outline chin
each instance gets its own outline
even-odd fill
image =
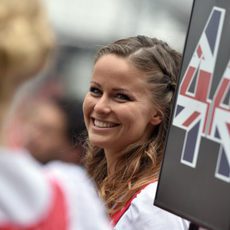
[[[101,148],[106,148],[106,146],[110,145],[106,142],[99,140],[91,139],[89,138],[90,143],[94,146]]]
[[[101,148],[105,148],[105,145],[103,143],[96,141],[90,141],[90,143],[94,146]]]

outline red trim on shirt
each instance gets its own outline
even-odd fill
[[[120,210],[115,213],[111,216],[111,222],[112,226],[115,226],[123,215],[127,210],[130,206],[132,202],[143,189],[150,184],[156,181],[153,181],[141,187],[141,189],[139,190],[132,196],[130,200],[128,200],[124,207]]]
[[[40,220],[38,223],[30,225],[31,226],[19,226],[12,223],[6,224],[4,225],[0,224],[0,230],[58,230],[66,230],[70,227],[68,225],[67,210],[66,203],[63,191],[58,183],[52,180],[51,182],[53,190],[53,201],[51,205],[50,209],[44,219]],[[18,207],[19,211],[20,213],[20,207]]]

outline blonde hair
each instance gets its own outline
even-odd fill
[[[181,54],[169,47],[167,43],[157,39],[144,36],[138,36],[125,39],[119,40],[100,49],[96,55],[95,62],[102,56],[108,54],[114,54],[127,59],[139,70],[147,74],[148,78],[149,88],[152,93],[152,100],[153,104],[161,115],[162,121],[154,130],[149,139],[143,144],[135,143],[125,149],[116,163],[114,175],[107,175],[107,165],[103,149],[91,145],[89,141],[87,143],[87,152],[85,160],[85,164],[89,173],[94,179],[99,189],[99,193],[104,200],[108,208],[108,213],[111,215],[122,208],[127,201],[143,186],[155,180],[158,178],[163,155],[164,146],[169,119],[172,107],[172,101],[176,86],[176,80],[179,73],[181,58]]]
[[[47,16],[44,11],[39,0],[0,0],[0,85],[3,87],[4,82],[9,79],[16,84],[20,81],[23,81],[30,76],[38,71],[46,61],[49,54],[54,45],[54,37],[47,19]]]

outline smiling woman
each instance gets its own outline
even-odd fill
[[[114,158],[118,152],[123,150],[126,146],[136,141],[140,141],[146,139],[150,134],[155,125],[162,120],[156,110],[152,105],[150,91],[144,90],[148,87],[147,83],[145,73],[141,72],[130,64],[128,60],[111,54],[101,57],[95,65],[89,94],[85,98],[84,107],[86,124],[88,128],[88,132],[91,143],[102,148],[103,148],[108,160],[113,156]]]
[[[153,205],[162,157],[164,144],[175,90],[177,76],[179,72],[181,57],[179,53],[172,49],[165,43],[157,39],[143,36],[138,36],[117,41],[104,47],[98,51],[90,84],[90,89],[85,97],[83,105],[84,117],[88,133],[88,147],[85,162],[90,174],[95,180],[101,196],[106,202],[109,214],[115,229],[179,229],[188,229],[188,223],[184,220],[158,208]]]

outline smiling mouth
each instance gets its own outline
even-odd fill
[[[104,121],[96,120],[98,119],[93,119],[93,123],[95,127],[100,128],[112,128],[118,126],[118,124],[116,123]]]

